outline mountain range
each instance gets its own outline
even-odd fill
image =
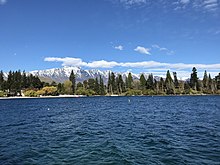
[[[79,67],[64,67],[62,68],[56,68],[44,70],[39,70],[31,71],[30,73],[34,75],[39,77],[42,81],[51,82],[53,81],[58,82],[63,82],[68,79],[70,75],[72,70],[76,76],[76,81],[79,82],[83,82],[84,80],[88,80],[89,78],[93,78],[93,79],[100,76],[102,77],[105,83],[107,83],[108,77],[109,72],[113,72],[111,70],[107,70],[103,71],[95,69],[87,70],[85,70]],[[114,71],[115,75],[121,74],[123,78],[124,80],[127,75],[128,77],[129,72],[115,72]],[[141,74],[136,74],[132,73],[133,79],[139,79],[140,75]],[[144,74],[146,77],[147,78],[149,74],[148,73],[144,73]]]

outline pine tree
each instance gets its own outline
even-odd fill
[[[134,88],[133,87],[133,81],[132,74],[130,72],[128,75],[127,81],[129,90],[130,89]]]
[[[191,76],[190,81],[190,87],[195,90],[199,90],[199,86],[197,74],[197,69],[194,67],[193,67]]]
[[[69,79],[72,83],[72,94],[75,94],[75,90],[76,82],[75,74],[74,73],[72,69]]]
[[[28,87],[27,81],[27,77],[25,71],[23,71],[22,78],[21,82],[22,80],[21,85],[24,90],[25,89]]]
[[[207,73],[207,71],[205,69],[203,80],[203,88],[206,89],[207,89],[209,81]]]
[[[117,92],[116,81],[115,75],[112,71],[111,76],[111,82],[112,92],[115,93]]]
[[[94,90],[97,95],[100,94],[99,84],[97,76],[95,79],[95,83]]]
[[[100,87],[100,95],[105,95],[105,89],[103,80],[101,76],[101,74],[99,79],[100,83],[99,81]]]
[[[214,84],[210,74],[209,73],[208,82],[208,88],[211,93],[214,93]]]
[[[164,93],[164,89],[165,83],[163,78],[161,76],[159,84],[159,89],[161,93]]]
[[[85,80],[84,79],[83,84],[84,89],[88,89],[88,82],[89,81]]]
[[[174,72],[173,71],[174,81],[175,88],[179,88],[179,83],[177,78],[177,74],[178,73]]]
[[[217,90],[220,90],[220,72],[219,75],[215,77],[216,86]]]
[[[141,90],[145,90],[146,88],[146,80],[144,75],[142,74],[141,73],[140,80],[140,88]]]
[[[175,94],[175,88],[173,80],[170,74],[169,70],[168,69],[166,76],[165,84],[166,88],[166,93],[169,94]]]
[[[88,80],[88,89],[95,91],[95,80],[91,78],[89,79]]]
[[[3,71],[0,71],[0,90],[5,90],[3,89],[4,81],[4,76]]]
[[[119,93],[121,94],[125,92],[125,83],[124,82],[121,74],[119,74],[118,77],[118,83]]]
[[[108,84],[107,85],[108,89],[108,93],[111,94],[112,94],[112,85],[111,80],[112,82],[111,77],[111,72],[109,72],[108,75]]]
[[[64,84],[60,83],[58,83],[57,88],[58,93],[60,94],[64,94],[65,93]]]
[[[153,74],[150,74],[148,77],[148,78],[146,82],[146,88],[149,89],[153,90],[154,88],[154,81]]]

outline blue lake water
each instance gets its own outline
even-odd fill
[[[165,164],[173,165],[180,164],[195,164],[220,165],[220,96],[185,96],[161,97],[99,97],[77,98],[35,99],[22,99],[0,100],[0,165],[33,164],[109,164],[117,164],[121,165],[126,164],[156,164],[160,165]]]

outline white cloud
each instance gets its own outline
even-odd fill
[[[123,50],[123,46],[121,45],[113,47],[118,50]]]
[[[139,46],[138,46],[133,50],[136,51],[142,54],[146,54],[150,55],[151,53],[150,54],[150,49],[148,48],[143,47]]]
[[[160,45],[155,44],[151,46],[153,47],[151,48],[157,49],[157,50],[165,52],[167,55],[173,55],[175,52],[172,50],[168,50],[170,49],[163,47],[158,46]]]
[[[174,11],[175,10],[184,9],[188,6],[193,8],[195,9],[199,9],[204,11],[208,11],[212,12],[217,10],[218,8],[219,10],[219,0],[175,0],[177,1],[171,4],[175,5]]]
[[[83,63],[82,59],[78,58],[67,57],[63,58],[51,57],[47,57],[43,60],[45,61],[52,62],[62,62],[62,66],[79,66],[77,67],[85,66],[88,64],[84,62]]]
[[[85,62],[81,59],[80,58],[64,57],[66,58],[51,57],[47,57],[43,60],[45,61],[52,62],[61,62],[62,64],[62,66],[75,66],[79,67],[98,68],[110,68],[117,67],[134,68],[153,69],[162,69],[160,70],[166,69],[164,70],[172,69],[180,71],[183,70],[190,70],[194,67],[198,68],[197,69],[217,71],[220,70],[220,63],[218,64],[195,64],[175,63],[164,63],[153,61],[130,62],[121,62],[109,61],[101,60],[99,61]]]
[[[99,60],[101,61],[95,61],[87,63],[85,66],[91,68],[112,68],[118,66],[120,66],[120,63],[119,63],[112,61],[109,62],[104,60]]]
[[[137,5],[146,4],[146,0],[119,0],[119,2],[127,6]]]
[[[184,4],[184,5],[189,3],[191,1],[189,0],[180,0],[180,3]]]
[[[5,5],[3,4],[7,3],[7,0],[0,0],[0,5]]]

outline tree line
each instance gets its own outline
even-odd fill
[[[91,78],[82,82],[76,82],[76,76],[72,70],[68,80],[63,83],[59,83],[53,82],[49,84],[41,81],[39,77],[19,71],[14,72],[10,71],[8,74],[7,79],[4,79],[3,71],[0,72],[0,96],[15,96],[19,95],[32,96],[41,96],[66,94],[71,95],[75,94],[78,95],[85,95],[89,96],[94,95],[170,95],[193,94],[220,94],[220,73],[213,78],[205,70],[204,75],[202,80],[199,79],[197,73],[197,69],[194,67],[188,81],[184,81],[178,80],[176,72],[170,73],[170,71],[168,70],[165,78],[161,78],[156,80],[152,73],[146,76],[142,73],[139,79],[133,79],[131,72],[126,76],[122,77],[121,73],[117,75],[113,72],[109,72],[108,77],[107,83],[104,83],[103,77],[99,76],[94,79]]]

